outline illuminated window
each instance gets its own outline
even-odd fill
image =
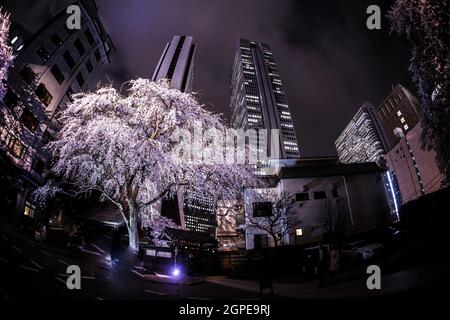
[[[407,129],[409,128],[407,124],[405,124],[404,127],[405,130],[409,130]]]
[[[402,115],[401,111],[398,111],[397,114],[399,117]]]
[[[26,201],[25,204],[24,211],[24,215],[30,217],[30,218],[34,218],[36,210],[36,206],[31,203],[28,201]]]
[[[5,135],[1,135],[1,141],[5,144],[8,149],[14,156],[19,158],[22,159],[25,153],[26,149],[19,139],[18,139],[13,135],[7,132]]]
[[[403,123],[405,122],[405,118],[402,117],[400,120],[402,124]]]
[[[303,231],[302,228],[299,228],[295,230],[296,237],[297,236],[302,236],[303,235]]]

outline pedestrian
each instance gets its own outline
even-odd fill
[[[260,287],[259,294],[262,295],[265,289],[269,288],[271,296],[272,295],[274,295],[273,283],[272,266],[271,260],[267,254],[264,258],[263,264],[263,268],[260,279]]]
[[[326,278],[330,263],[330,255],[328,250],[326,246],[325,246],[321,243],[319,246],[319,257],[318,261],[319,281],[319,287],[324,287],[325,283],[325,278]]]
[[[42,224],[41,232],[41,236],[40,239],[41,243],[45,243],[46,241],[47,232],[47,228],[45,224]]]
[[[333,243],[332,248],[330,254],[330,272],[331,282],[332,284],[335,280],[339,269],[339,252],[338,247],[334,244]]]

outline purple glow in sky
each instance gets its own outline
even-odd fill
[[[383,18],[381,30],[370,31],[366,27],[366,7],[371,4],[379,4],[384,16],[392,1],[310,0],[303,1],[289,0],[210,1],[202,0],[96,0],[101,18],[116,47],[107,74],[117,88],[122,82],[131,78],[151,76],[166,43],[175,34],[193,35],[198,46],[195,69],[194,90],[201,92],[201,102],[207,104],[209,109],[229,115],[229,90],[230,72],[238,37],[268,43],[272,48],[288,98],[300,146],[300,153],[305,156],[335,155],[334,141],[361,104],[366,100],[377,106],[390,91],[392,85],[401,83],[414,92],[407,69],[409,58],[406,42],[389,35],[389,26],[387,20]],[[29,0],[0,1],[4,8],[12,13],[12,19],[21,23],[31,31],[35,31],[51,16],[63,9],[73,1]]]

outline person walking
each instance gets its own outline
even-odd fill
[[[334,244],[333,243],[332,248],[330,254],[330,271],[331,283],[334,283],[337,274],[339,269],[339,251],[336,245]]]
[[[269,254],[268,254],[264,256],[263,267],[263,269],[260,277],[259,288],[259,294],[262,295],[265,289],[269,288],[271,296],[272,295],[274,295],[273,283],[272,264],[272,260]]]
[[[328,270],[329,270],[330,260],[330,255],[328,250],[326,246],[325,246],[321,243],[319,246],[319,257],[318,261],[319,265],[318,264],[319,278],[319,287],[323,288],[325,284],[325,280]]]

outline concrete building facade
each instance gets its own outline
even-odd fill
[[[377,112],[381,121],[388,144],[388,150],[392,149],[397,142],[397,138],[393,131],[397,128],[401,128],[404,133],[408,132],[418,124],[420,120],[419,106],[419,102],[417,98],[403,86],[399,84],[397,84],[390,93],[377,108]]]
[[[420,197],[422,195],[434,192],[440,189],[444,180],[444,176],[437,165],[436,158],[436,154],[434,150],[423,150],[421,141],[422,131],[421,125],[419,122],[416,126],[407,131],[406,135],[399,127],[396,131],[398,141],[386,155],[387,166],[396,177],[402,198],[402,202],[405,203]]]
[[[230,97],[231,122],[233,127],[244,130],[255,129],[265,129],[269,131],[267,137],[257,133],[249,139],[258,143],[258,149],[264,142],[267,148],[266,153],[273,158],[299,158],[300,154],[295,130],[285,92],[281,79],[278,68],[269,45],[239,38],[231,74]],[[279,129],[279,136],[278,141],[270,136],[270,129]],[[279,156],[270,153],[279,146]],[[279,144],[272,149],[271,143]]]
[[[183,92],[191,92],[193,89],[194,66],[196,51],[196,45],[192,36],[177,35],[172,38],[171,42],[167,43],[165,47],[151,79],[152,81],[156,81],[160,79],[169,79],[171,88],[177,89]]]
[[[319,220],[319,216],[323,214],[333,214],[340,215],[345,222],[344,231],[346,236],[373,231],[382,224],[389,214],[389,209],[387,196],[383,183],[382,175],[384,170],[374,163],[364,163],[346,164],[338,163],[338,158],[305,158],[298,161],[296,166],[281,168],[277,177],[270,188],[276,194],[286,193],[294,196],[293,214],[298,217],[298,222],[295,226],[291,226],[289,232],[281,240],[282,245],[300,245],[324,241],[324,230]],[[265,195],[259,190],[245,190],[245,229],[246,249],[251,249],[274,246],[274,242],[271,236],[265,231],[260,229],[254,219],[254,206],[252,194]]]
[[[1,167],[2,183],[10,203],[17,211],[18,216],[27,215],[31,218],[35,218],[36,207],[30,198],[30,193],[45,181],[50,156],[44,148],[49,141],[53,140],[60,128],[58,113],[65,108],[73,93],[94,89],[98,81],[102,79],[102,67],[110,63],[109,57],[113,48],[113,44],[102,26],[94,0],[81,0],[74,3],[81,8],[81,29],[69,30],[66,25],[67,15],[65,10],[50,20],[34,34],[30,34],[15,23],[10,36],[16,57],[8,78],[8,88],[2,107],[5,111],[5,117],[0,125],[0,139],[2,147],[2,163]],[[13,121],[4,121],[8,118]]]
[[[379,118],[374,107],[370,103],[365,102],[348,124],[335,142],[335,145],[339,159],[343,163],[351,163],[374,162],[379,161],[381,156],[383,157],[388,148],[388,142]]]

